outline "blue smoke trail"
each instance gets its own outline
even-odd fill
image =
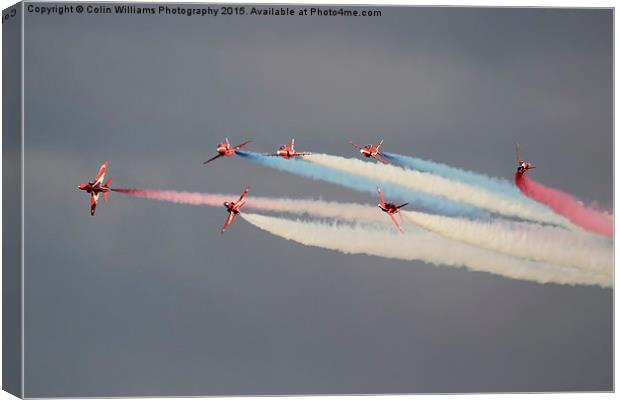
[[[458,180],[466,183],[475,185],[488,190],[518,197],[524,197],[511,181],[492,177],[483,174],[465,170],[444,164],[418,158],[391,153],[383,153],[389,159],[402,166],[419,171],[431,173],[452,180]]]
[[[298,175],[335,184],[359,191],[375,194],[377,183],[367,178],[330,169],[326,167],[302,160],[292,159],[287,160],[279,157],[272,157],[246,151],[237,150],[236,154],[265,166]],[[489,213],[472,206],[452,201],[443,197],[412,191],[394,184],[381,183],[380,187],[387,199],[405,202],[411,202],[416,209],[424,209],[431,212],[454,216],[463,216],[473,218],[486,219],[490,217]]]

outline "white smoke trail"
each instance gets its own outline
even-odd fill
[[[613,259],[611,243],[608,239],[584,232],[574,232],[549,226],[503,220],[491,222],[474,221],[463,218],[456,218],[403,210],[403,216],[417,226],[436,233],[444,237],[510,255],[562,265],[577,267],[611,276],[613,269]],[[350,221],[365,221],[392,224],[387,215],[374,207],[362,204],[283,198],[256,197],[250,194],[244,209],[301,215]],[[223,202],[235,200],[239,195],[227,194],[214,194],[165,190],[133,189],[115,189],[115,191],[138,197],[184,204],[221,207]]]
[[[450,180],[440,176],[408,169],[396,166],[375,163],[324,154],[314,154],[306,160],[322,166],[379,181],[398,185],[414,191],[420,191],[444,197],[448,199],[465,203],[506,216],[521,218],[527,220],[558,225],[577,230],[578,228],[565,218],[554,213],[545,207],[526,201],[521,201],[513,196],[507,196],[472,185],[457,181]]]
[[[561,265],[585,269],[611,277],[613,273],[613,255],[611,242],[604,238],[584,232],[567,231],[561,228],[536,224],[502,220],[490,222],[476,221],[460,218],[454,218],[411,211],[401,211],[405,219],[424,229],[434,232],[444,237],[510,255]]]
[[[454,267],[466,267],[472,270],[488,272],[510,278],[543,283],[553,283],[573,285],[598,285],[602,287],[611,287],[613,281],[610,277],[573,268],[556,266],[503,255],[492,251],[481,249],[462,243],[445,239],[435,234],[409,230],[407,234],[391,233],[379,227],[338,225],[333,223],[312,222],[280,218],[247,213],[241,215],[245,220],[259,228],[277,236],[306,245],[334,250],[349,254],[363,254],[405,260],[419,260],[436,265],[446,265]]]

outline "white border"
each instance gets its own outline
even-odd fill
[[[25,242],[24,205],[25,198],[24,193],[24,175],[25,137],[25,131],[24,127],[25,121],[25,101],[24,97],[25,89],[25,73],[24,69],[25,49],[24,43],[25,37],[25,31],[24,27],[25,23],[25,8],[22,4],[21,11],[21,67],[21,123],[20,162],[19,181],[21,196],[21,206],[20,210],[21,226],[21,243],[20,241],[21,272],[21,342],[20,340],[22,363],[21,364],[21,395],[24,396],[25,392],[25,336],[24,338],[25,327],[25,265],[24,261],[25,249],[24,250]]]
[[[431,1],[419,0],[415,1],[401,0],[377,1],[359,0],[339,0],[335,1],[323,0],[304,1],[300,0],[277,1],[235,0],[226,1],[203,1],[194,3],[217,4],[225,3],[290,4],[336,4],[340,5],[419,6],[518,7],[551,7],[572,8],[577,7],[600,8],[615,8],[615,1],[606,1],[596,0],[587,2],[582,0],[536,0],[521,1],[509,0],[465,0],[457,1],[453,0]],[[485,398],[518,399],[535,396],[535,398],[572,400],[583,399],[600,399],[615,398],[614,393],[590,393],[530,394],[517,393],[515,394],[484,394],[458,395],[460,399],[471,400],[484,396]],[[22,209],[21,214],[22,229],[21,233],[22,281],[22,289],[24,288],[24,272],[23,268],[24,252],[24,208],[24,173],[24,98],[22,95],[21,114],[21,166],[20,177]],[[615,136],[617,120],[615,116],[618,110],[615,100],[618,84],[614,79],[614,209],[617,209],[615,201],[618,197],[618,189],[616,182],[619,167],[615,162],[615,155],[620,145],[615,141]],[[379,399],[434,399],[449,395],[380,395],[371,397]],[[616,323],[615,312],[618,308],[618,299],[614,293],[614,388],[617,381],[618,373],[615,364],[618,354],[618,350],[615,344],[618,334]],[[618,43],[618,33],[615,27],[615,14],[614,17],[614,78],[617,71],[616,53],[616,43]],[[22,66],[24,62],[24,10],[22,6]],[[311,396],[318,399],[346,399],[354,396]],[[16,3],[11,0],[0,0],[0,8],[4,9]],[[14,397],[5,392],[0,392],[0,400],[14,399]],[[24,290],[22,290],[22,331],[24,327]],[[22,362],[22,393],[24,393],[25,377],[24,365]],[[169,0],[168,3],[190,3],[186,1]],[[21,88],[23,94],[24,86],[24,75],[22,70]],[[0,161],[0,194],[2,179],[2,166]],[[286,396],[290,398],[301,399],[308,396]],[[617,266],[618,254],[614,252],[614,261]],[[615,231],[618,231],[619,222],[615,219]],[[22,360],[25,348],[22,335]],[[245,397],[245,399],[261,399],[265,397]],[[137,1],[144,3],[155,3],[155,1]],[[171,397],[171,399],[182,399],[186,397]],[[77,3],[98,2],[96,1],[83,1]],[[156,399],[156,397],[143,397],[147,399]],[[0,319],[0,339],[2,333]],[[0,72],[1,70],[1,53],[0,55]],[[0,98],[0,107],[3,102]],[[0,219],[2,214],[0,207]],[[2,353],[0,347],[0,359]],[[0,306],[2,301],[0,296]]]

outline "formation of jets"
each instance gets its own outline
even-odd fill
[[[90,196],[90,215],[94,216],[100,194],[103,193],[104,202],[107,201],[108,192],[112,190],[110,186],[112,178],[103,184],[106,171],[109,161],[105,161],[101,166],[94,180],[78,185],[79,189],[87,192]],[[251,188],[246,188],[237,201],[231,201],[223,203],[228,213],[228,216],[224,225],[219,233],[223,234],[234,221],[236,216],[240,214],[242,207],[247,203],[246,196]],[[388,215],[396,227],[400,232],[404,232],[394,215],[399,214],[402,223],[404,221],[400,210],[409,203],[398,205],[390,202],[386,202],[380,188],[377,185],[377,191],[381,202],[377,206]],[[389,163],[379,149],[383,143],[383,138],[374,145],[370,144],[362,147],[350,141],[351,145],[358,149],[363,157],[372,158],[385,164]],[[207,164],[223,156],[229,157],[235,154],[237,150],[250,143],[250,139],[232,147],[227,137],[223,143],[218,144],[216,151],[219,153],[202,164]],[[273,154],[262,154],[266,156],[273,156],[282,157],[288,159],[310,155],[313,153],[303,152],[297,152],[294,147],[294,139],[291,139],[290,144],[282,146]],[[533,165],[521,159],[518,144],[516,144],[517,164],[517,173],[524,174],[529,170],[535,168]]]

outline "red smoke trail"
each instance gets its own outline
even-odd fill
[[[183,204],[196,205],[221,206],[225,201],[236,200],[237,197],[233,195],[223,195],[219,194],[213,195],[209,194],[186,192],[181,192],[169,190],[130,189],[112,189],[112,191],[126,194],[131,196]]]
[[[515,175],[515,183],[523,194],[536,201],[547,205],[557,213],[564,216],[572,222],[588,231],[612,237],[613,235],[613,218],[611,215],[585,207],[582,202],[570,195],[556,189],[546,187],[542,184],[530,179],[523,174],[517,172]]]

